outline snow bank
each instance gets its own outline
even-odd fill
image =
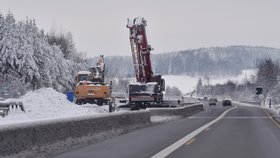
[[[243,106],[253,107],[264,108],[260,105],[257,105],[249,103],[247,103],[236,101],[231,101],[235,104],[237,104]]]
[[[272,113],[273,117],[277,117],[278,119],[278,121],[280,121],[279,117],[280,119],[280,105],[279,104],[275,104],[269,105],[269,103],[267,100],[263,106],[263,107],[267,109]]]
[[[280,105],[272,105],[272,108],[270,108],[270,112],[271,110],[273,112],[273,116],[276,117],[278,117],[279,120],[280,116]]]
[[[273,105],[269,106],[267,103],[263,105],[256,105],[248,103],[237,102],[233,102],[239,105],[244,106],[255,107],[265,109],[271,112],[272,116],[276,118],[277,118],[278,121],[280,121],[280,105]]]
[[[14,110],[10,110],[8,115],[2,119],[0,116],[0,126],[5,124],[18,123],[34,121],[55,119],[62,118],[74,117],[88,115],[100,115],[108,112],[109,106],[101,106],[89,104],[82,105],[77,105],[68,101],[66,95],[58,92],[51,88],[42,88],[35,91],[29,92],[19,99],[8,99],[3,102],[18,101],[22,101],[24,105],[26,111],[25,113],[19,110],[15,111]]]

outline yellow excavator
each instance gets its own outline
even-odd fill
[[[105,104],[109,104],[111,100],[112,87],[110,82],[110,84],[104,82],[105,71],[105,67],[104,56],[102,55],[101,54],[96,64],[96,66],[90,67],[88,71],[81,71],[76,75],[75,80],[76,85],[75,90],[75,95],[76,99],[75,103],[80,105],[88,103],[92,104],[96,104],[100,106]]]

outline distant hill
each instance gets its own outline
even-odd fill
[[[174,75],[181,75],[200,76],[204,75],[213,76],[228,76],[235,75],[239,74],[242,70],[247,69],[252,69],[256,67],[260,61],[266,58],[271,58],[276,61],[280,59],[280,49],[271,48],[263,47],[239,46],[231,46],[227,47],[217,47],[205,48],[175,52],[152,55],[153,70],[155,74]],[[114,76],[134,76],[134,70],[132,64],[132,56],[110,56],[105,58],[107,71],[107,75]],[[88,63],[94,63],[92,58]]]

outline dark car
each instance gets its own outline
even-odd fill
[[[231,100],[227,99],[225,99],[222,101],[222,105],[225,106],[232,106]]]
[[[216,105],[217,101],[217,99],[215,98],[210,98],[209,101],[209,105]]]

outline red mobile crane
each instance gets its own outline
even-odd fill
[[[128,87],[129,101],[130,108],[133,110],[136,110],[140,108],[145,108],[153,105],[158,106],[162,103],[163,99],[163,92],[165,89],[165,83],[164,79],[162,79],[161,75],[153,75],[151,60],[150,56],[150,52],[152,49],[150,45],[148,44],[145,27],[148,25],[145,19],[141,17],[139,17],[132,20],[128,19],[127,28],[129,28],[129,36],[132,54],[135,72],[136,78],[137,83],[130,83]]]

